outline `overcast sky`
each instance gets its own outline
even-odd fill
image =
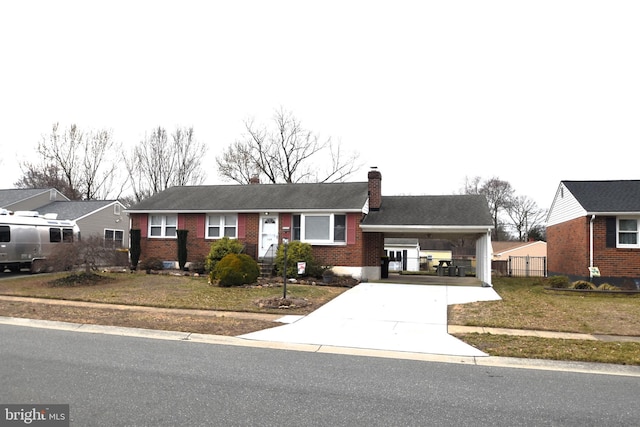
[[[21,175],[18,164],[31,156],[38,141],[58,121],[63,128],[74,122],[84,129],[111,128],[114,138],[130,148],[155,126],[193,126],[198,139],[208,145],[206,184],[222,183],[215,168],[214,157],[242,134],[244,119],[269,120],[277,108],[289,109],[309,129],[340,142],[345,150],[358,151],[364,168],[350,180],[365,181],[369,166],[377,166],[383,175],[383,194],[452,194],[460,191],[466,176],[497,177],[510,182],[518,194],[532,197],[541,208],[549,208],[560,180],[607,179],[637,179],[640,148],[640,2],[634,1],[321,1],[44,1],[5,1],[0,4],[0,140],[0,188],[11,188]]]

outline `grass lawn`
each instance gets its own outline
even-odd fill
[[[248,316],[239,318],[230,312],[274,314],[308,314],[349,288],[342,287],[287,284],[287,298],[299,304],[285,309],[265,306],[259,302],[280,299],[283,295],[281,281],[261,286],[223,288],[209,285],[205,277],[135,273],[100,273],[101,280],[88,283],[55,282],[66,274],[32,275],[0,280],[0,295],[7,295],[107,303],[103,306],[84,308],[28,302],[0,301],[0,316],[8,316],[121,326],[161,329],[234,336],[279,325],[268,319]],[[496,278],[493,286],[503,301],[485,302],[457,305],[449,307],[449,324],[518,329],[531,329],[580,333],[640,336],[640,295],[627,295],[560,293],[546,290],[539,279]],[[484,334],[459,334],[459,338],[489,354],[497,356],[585,361],[640,365],[640,343],[566,340]],[[119,309],[107,304],[187,309],[177,314],[168,310],[152,311],[135,308]],[[229,313],[211,315],[212,309]]]

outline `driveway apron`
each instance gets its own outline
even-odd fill
[[[447,333],[447,305],[484,301],[500,300],[499,295],[490,287],[472,286],[418,285],[387,283],[362,283],[347,291],[307,316],[287,316],[282,320],[292,322],[281,326],[244,335],[240,338],[253,340],[396,351],[471,357],[488,355],[470,346]]]

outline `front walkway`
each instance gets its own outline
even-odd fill
[[[305,317],[290,316],[291,323],[281,326],[244,335],[240,338],[251,340],[383,350],[458,356],[486,356],[488,355],[448,334],[447,329],[447,305],[481,301],[501,300],[492,287],[481,287],[479,282],[471,286],[442,284],[418,286],[414,284],[400,283],[362,283],[347,291]]]

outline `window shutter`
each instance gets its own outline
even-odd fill
[[[606,247],[611,248],[615,248],[617,239],[616,238],[616,217],[606,217]]]
[[[246,237],[246,215],[244,214],[238,214],[237,221],[238,230],[237,231],[237,238],[240,239],[245,239]]]
[[[196,237],[200,239],[205,237],[205,226],[206,228],[205,222],[205,218],[206,220],[205,214],[201,214],[197,215],[197,224]]]
[[[141,232],[141,237],[147,237],[148,233],[148,214],[141,214],[140,217],[139,225]]]
[[[346,219],[347,225],[346,224],[347,232],[347,244],[355,244],[356,240],[356,232],[358,224],[358,214],[348,214]]]
[[[177,217],[177,228],[180,229],[185,229],[186,220],[184,214],[178,214]]]

